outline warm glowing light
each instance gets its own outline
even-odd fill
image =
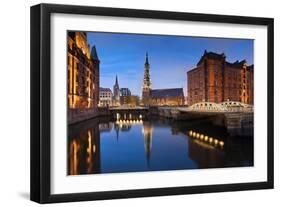
[[[88,143],[87,152],[88,156],[87,157],[87,163],[90,164],[91,163],[92,151],[92,147],[91,149],[92,145],[92,135],[90,130],[88,130]]]
[[[72,142],[71,151],[72,157],[71,155],[70,170],[70,174],[73,175],[77,175],[78,163],[77,155],[79,146],[78,145],[74,139]]]
[[[92,107],[91,106],[91,100],[92,99],[88,98],[88,108]]]
[[[218,144],[221,148],[222,147],[224,146],[224,142],[209,136],[197,133],[191,130],[189,132],[188,130],[188,135],[191,137],[197,137],[195,138],[202,140],[200,141],[204,141],[210,144],[214,144],[217,147]]]
[[[88,130],[88,145],[87,152],[90,153],[91,151],[91,144],[92,138],[91,140],[92,136],[91,138],[91,132],[92,131]]]
[[[96,145],[94,143],[93,148],[93,153],[97,152],[96,151]]]
[[[219,144],[222,148],[224,146],[224,142],[222,141],[220,141]]]

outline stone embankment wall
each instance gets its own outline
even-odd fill
[[[91,109],[82,109],[84,110],[76,109],[69,109],[68,112],[68,116],[67,118],[68,124],[73,124],[84,121],[101,116],[109,116],[110,114],[109,110],[106,108],[102,109],[95,110]]]

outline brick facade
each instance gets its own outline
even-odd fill
[[[232,63],[227,62],[224,54],[218,54],[211,52],[205,51],[204,55],[201,58],[195,68],[187,72],[187,77],[188,83],[187,87],[188,101],[189,105],[199,102],[205,101],[218,103],[226,101],[238,101],[249,104],[254,104],[254,78],[253,65],[249,66],[248,67],[245,60]]]

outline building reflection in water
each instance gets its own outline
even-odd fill
[[[151,122],[147,121],[144,121],[143,123],[143,127],[142,131],[144,138],[144,145],[146,157],[147,163],[149,165],[150,158],[151,154],[152,146],[152,136],[153,128]]]
[[[225,154],[223,149],[224,145],[224,141],[218,139],[207,135],[190,130],[189,132],[188,130],[188,154],[189,158],[196,162],[198,166],[198,168],[212,168],[225,165],[224,164],[224,160]]]
[[[79,174],[77,172],[78,162],[77,155],[78,147],[79,147],[75,139],[74,139],[70,145],[70,164],[69,162],[70,167],[69,167],[70,169],[69,174],[71,175],[75,175]]]
[[[114,128],[116,132],[116,137],[118,141],[119,137],[119,130],[121,130],[123,132],[129,132],[131,129],[133,125],[138,125],[142,124],[142,132],[144,139],[144,146],[146,157],[147,163],[149,166],[149,162],[152,148],[152,133],[153,129],[152,124],[150,121],[143,121],[142,119],[138,119],[126,120],[127,119],[121,120],[117,119],[117,120],[114,125]]]
[[[69,151],[68,174],[70,175],[89,174],[96,173],[100,173],[100,161],[101,157],[100,152],[100,139],[99,128],[97,124],[93,124],[92,126],[86,128],[74,127],[69,130],[70,139],[69,142]]]
[[[130,119],[132,120],[119,119],[114,122],[109,120],[100,121],[90,120],[89,122],[68,126],[68,175],[90,174],[114,172],[130,172],[160,170],[185,169],[192,169],[215,168],[230,167],[253,166],[253,138],[241,137],[229,138],[225,132],[217,128],[208,128],[208,125],[203,125],[199,127],[193,123],[187,126],[182,124],[165,120],[152,120]],[[152,138],[154,153],[152,158]],[[103,139],[101,148],[101,138]],[[101,156],[103,159],[101,165]]]
[[[116,133],[116,139],[118,142],[119,138],[119,135],[120,125],[116,123],[114,123],[114,129]]]
[[[100,133],[101,132],[110,132],[112,130],[113,124],[112,122],[105,122],[103,123],[99,123],[98,125]]]

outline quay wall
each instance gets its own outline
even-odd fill
[[[102,116],[109,116],[110,114],[109,110],[106,108],[102,109],[95,110],[89,109],[84,110],[74,109],[69,109],[68,112],[67,120],[68,124],[75,124],[84,121],[94,118]]]
[[[251,136],[253,135],[254,121],[254,116],[253,112],[243,112],[245,113],[237,112],[223,112],[225,113],[219,112],[206,112],[186,111],[182,111],[178,109],[180,108],[174,107],[175,108],[167,107],[154,107],[149,109],[149,113],[152,115],[157,115],[166,118],[176,120],[187,121],[200,120],[207,120],[211,121],[214,125],[218,126],[222,126],[226,128],[230,135],[240,135]]]

